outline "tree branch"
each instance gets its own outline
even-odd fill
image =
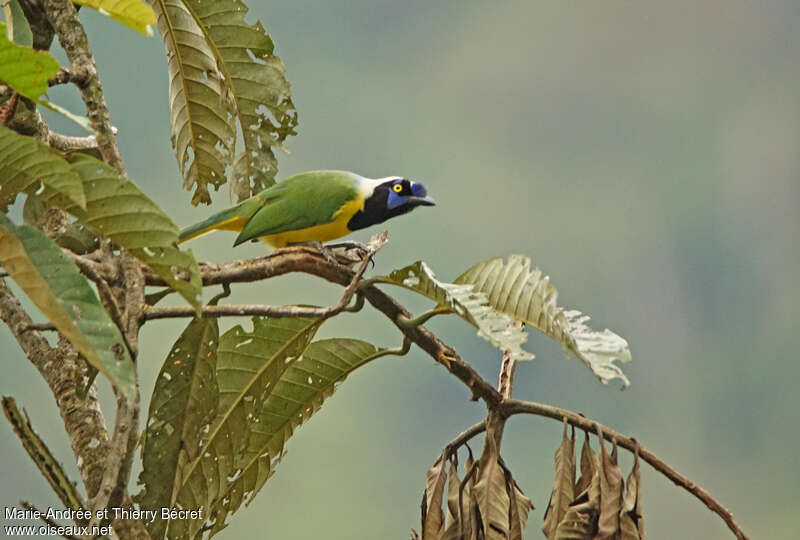
[[[534,402],[514,400],[505,401],[499,405],[498,412],[506,418],[518,414],[531,414],[566,422],[578,428],[591,432],[597,432],[596,426],[600,426],[604,438],[632,452],[636,452],[637,446],[640,457],[655,469],[674,483],[686,490],[702,502],[713,512],[718,514],[739,540],[748,540],[748,536],[743,532],[734,519],[730,511],[715,499],[706,491],[665,463],[652,452],[640,444],[634,439],[625,436],[611,429],[572,411]]]
[[[48,20],[54,29],[70,63],[69,72],[73,81],[80,82],[78,86],[87,110],[87,114],[96,135],[97,147],[104,161],[115,168],[123,178],[127,178],[113,129],[110,122],[110,116],[97,73],[95,62],[83,27],[77,16],[76,7],[68,0],[44,0],[43,3]]]

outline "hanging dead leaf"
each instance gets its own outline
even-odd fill
[[[555,454],[554,460],[556,472],[554,486],[543,521],[542,531],[548,539],[552,539],[555,535],[558,525],[566,513],[569,506],[575,497],[575,433],[573,428],[571,439],[567,437],[567,424],[565,420],[564,423],[561,444]]]
[[[437,459],[432,468],[427,471],[426,478],[426,488],[423,495],[422,510],[422,536],[423,540],[437,540],[442,537],[444,520],[443,516],[442,507],[444,489],[447,478],[446,469],[446,462],[444,455],[440,455]]]
[[[617,538],[620,528],[620,514],[622,510],[623,494],[623,487],[622,472],[617,464],[616,445],[612,454],[608,453],[602,438],[602,431],[597,427],[600,449],[599,472],[600,500],[600,514],[598,520],[598,530],[596,539],[601,540]]]
[[[641,478],[639,464],[638,444],[634,456],[634,464],[632,470],[627,479],[626,489],[623,501],[623,506],[620,518],[621,540],[645,540],[644,519],[642,513],[641,492]]]

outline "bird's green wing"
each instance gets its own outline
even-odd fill
[[[339,210],[347,203],[361,196],[358,187],[358,175],[343,171],[313,171],[291,177],[267,189],[256,197],[264,196],[263,205],[255,212],[238,235],[234,245],[262,236],[303,229],[332,222]]]

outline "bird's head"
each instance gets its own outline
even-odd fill
[[[378,223],[381,223],[393,217],[407,213],[419,206],[435,206],[435,201],[427,195],[427,190],[423,185],[401,177],[389,177],[374,181],[371,192],[366,194],[363,210],[358,211],[349,221],[348,226],[350,230],[362,229]]]

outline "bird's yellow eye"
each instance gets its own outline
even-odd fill
[[[401,193],[403,189],[403,188],[402,184],[396,184],[393,186],[393,190],[397,193]]]

